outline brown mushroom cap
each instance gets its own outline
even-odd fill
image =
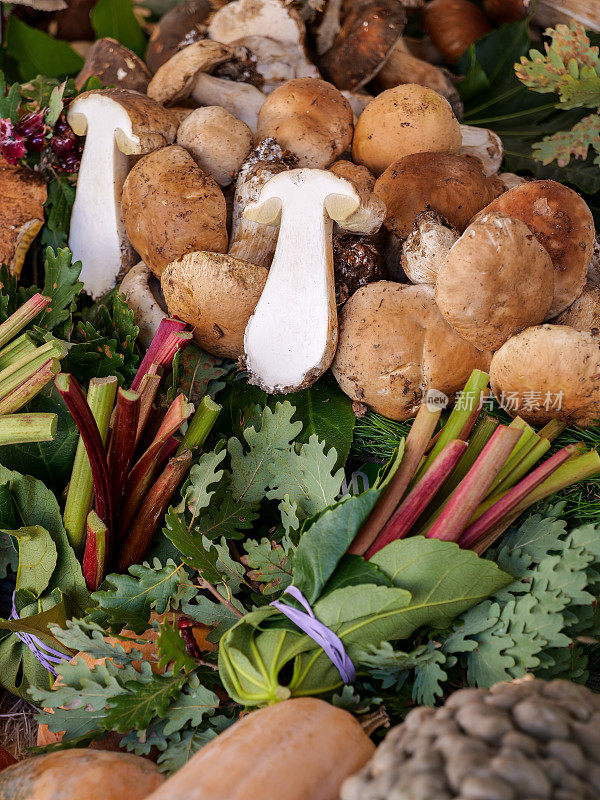
[[[340,89],[354,90],[368,83],[377,73],[384,63],[402,32],[406,23],[406,16],[403,6],[394,0],[358,0],[352,4],[340,30],[332,45],[321,57],[319,65],[324,76]]]
[[[244,331],[264,288],[268,274],[268,269],[229,256],[210,252],[192,252],[168,265],[160,279],[169,312],[193,326],[194,338],[200,346],[212,354],[228,358],[238,358],[243,352]]]
[[[404,285],[387,281],[379,281],[359,289],[347,302],[341,311],[338,349],[331,368],[340,386],[352,399],[363,403],[373,410],[395,420],[403,420],[414,417],[428,389],[436,389],[453,398],[463,386],[474,368],[486,369],[491,355],[479,351],[459,336],[443,319],[435,302],[433,286]]]
[[[143,61],[133,52],[112,38],[107,37],[96,40],[88,52],[84,65],[75,80],[77,87],[81,88],[90,77],[97,76],[103,85],[113,86],[145,93],[152,76]]]
[[[115,133],[115,140],[121,152],[130,155],[144,154],[165,146],[174,141],[177,129],[177,122],[175,116],[161,105],[145,95],[134,91],[116,88],[84,92],[76,98],[69,108],[68,115],[69,123],[77,135],[85,135],[88,123],[84,112],[79,110],[87,98],[96,97],[106,99],[120,104],[128,114],[132,127],[133,138],[119,128]]]
[[[489,32],[492,27],[489,20],[480,8],[468,0],[433,0],[426,5],[424,12],[424,22],[425,28],[431,39],[446,60],[452,63],[456,62],[472,43]]]
[[[206,36],[205,22],[217,4],[210,0],[187,0],[173,8],[162,16],[154,28],[151,34],[146,55],[146,62],[150,71],[154,73],[179,50],[197,40]]]
[[[535,235],[551,256],[555,270],[555,294],[548,318],[554,317],[570,305],[581,293],[585,284],[588,266],[592,258],[594,247],[594,222],[590,209],[582,198],[575,192],[562,184],[549,180],[527,182],[513,188],[493,201],[485,211],[497,211],[505,213],[524,222]]]
[[[47,187],[43,178],[30,170],[8,164],[0,158],[0,194],[2,201],[0,208],[0,263],[6,263],[11,274],[20,275],[27,250],[44,223],[44,212],[43,205],[47,198]]]
[[[555,320],[556,324],[569,326],[581,331],[589,331],[596,335],[600,335],[600,288],[589,285],[587,285],[580,296],[564,311]]]
[[[349,103],[332,84],[316,78],[298,78],[284,84],[273,91],[262,105],[258,117],[258,125],[255,137],[255,145],[271,136],[282,146],[298,156],[298,166],[322,169],[328,166],[347,149],[352,140],[353,116]]]
[[[353,160],[368,167],[375,175],[379,175],[391,164],[408,155],[428,151],[456,152],[462,145],[460,126],[448,101],[434,90],[415,84],[404,84],[382,92],[368,105],[358,119],[354,133],[352,148]]]
[[[195,80],[199,74],[209,71],[215,67],[233,58],[233,50],[226,45],[209,40],[202,40],[189,45],[176,53],[158,69],[148,86],[148,96],[164,105],[173,104],[188,97],[192,92]]]
[[[446,321],[464,338],[480,350],[496,350],[511,336],[532,325],[540,324],[545,318],[552,302],[554,290],[553,264],[547,252],[523,222],[499,213],[490,213],[481,216],[470,225],[452,248],[439,270],[436,285],[436,302]]]
[[[159,276],[170,262],[190,252],[202,249],[223,252],[227,249],[226,202],[216,182],[199,168],[191,156],[181,147],[176,145],[158,150],[140,159],[130,172],[124,184],[122,199],[123,221],[130,241],[148,267]]]
[[[571,425],[588,426],[600,419],[600,338],[589,332],[580,332],[568,326],[544,324],[526,330],[508,340],[493,356],[490,369],[491,385],[495,395],[511,415],[519,415],[532,424],[541,425],[557,418]]]
[[[426,210],[432,210],[441,215],[460,232],[464,230],[471,218],[505,190],[502,183],[497,177],[485,177],[481,162],[475,157],[442,152],[424,152],[407,156],[389,166],[376,182],[375,191],[386,203],[387,213],[384,224],[393,234],[405,239],[412,229],[413,223],[418,214]]]

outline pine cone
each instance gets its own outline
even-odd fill
[[[560,680],[550,682],[527,679],[510,683],[500,683],[489,689],[468,689],[456,691],[441,708],[420,707],[411,711],[403,723],[390,731],[372,759],[362,771],[344,783],[341,794],[342,800],[463,800],[598,800],[600,796],[600,696],[583,686]]]

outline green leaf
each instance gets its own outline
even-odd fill
[[[8,87],[5,80],[4,74],[0,71],[0,118],[9,119],[15,124],[18,122],[18,114],[21,101],[21,84],[15,83]]]
[[[333,573],[337,565],[371,511],[379,496],[379,491],[375,489],[356,496],[348,497],[341,502],[323,512],[302,536],[294,560],[294,583],[310,603],[314,602]]]
[[[46,222],[42,230],[41,241],[42,246],[51,246],[57,250],[66,247],[68,243],[71,214],[75,198],[75,188],[67,176],[55,175],[48,181],[48,196],[44,205],[46,216]]]
[[[16,589],[30,591],[37,599],[48,586],[57,563],[57,549],[49,532],[40,526],[30,526],[11,531],[1,531],[12,536],[18,541],[19,555],[19,560]]]
[[[171,676],[155,675],[146,684],[136,680],[128,681],[125,685],[126,691],[110,699],[108,705],[108,710],[102,721],[105,730],[125,733],[131,730],[145,730],[155,717],[164,717],[172,700],[180,691],[185,681],[185,675],[175,675]]]
[[[392,582],[376,565],[360,556],[349,554],[345,554],[338,564],[332,576],[325,585],[322,591],[323,596],[336,589],[348,586],[356,586],[362,583],[391,586]]]
[[[14,572],[16,572],[18,565],[18,553],[12,543],[11,537],[7,534],[0,532],[0,580],[6,578],[9,569]]]
[[[471,551],[462,549],[454,543],[419,537],[412,537],[408,539],[393,541],[369,560],[393,581],[394,585],[408,590],[412,595],[411,608],[407,611],[406,624],[413,629],[426,625],[437,628],[446,628],[453,618],[477,603],[512,583],[512,577],[501,571],[494,562],[481,558]],[[402,632],[397,638],[406,638]]]
[[[6,29],[5,40],[8,55],[16,61],[19,73],[23,82],[28,81],[39,75],[43,75],[51,77],[74,74],[80,71],[85,61],[65,42],[52,38],[42,31],[31,27],[20,20],[14,15],[10,15]]]
[[[182,603],[182,611],[195,621],[213,628],[213,631],[208,635],[208,639],[212,642],[218,642],[224,632],[232,627],[239,621],[239,617],[228,607],[222,603],[218,602],[213,602],[203,595],[197,594],[193,602]],[[230,602],[240,613],[244,614],[244,609],[237,599],[231,598]]]
[[[353,436],[353,432],[356,419],[350,398],[342,392],[334,381],[325,377],[309,388],[285,397],[296,409],[295,418],[302,420],[303,428],[296,441],[307,444],[314,434],[329,449],[334,448],[337,455],[336,467],[344,466],[349,454]]]
[[[250,539],[243,544],[247,555],[242,558],[243,563],[251,569],[247,574],[248,579],[263,584],[262,591],[265,595],[279,593],[292,583],[292,568],[291,559],[292,547],[290,542],[284,539],[282,543],[275,543],[264,537],[260,543]]]
[[[44,267],[45,271],[44,295],[51,298],[51,302],[36,321],[37,326],[47,331],[51,331],[61,325],[64,332],[70,332],[71,322],[71,316],[76,307],[77,300],[83,288],[83,283],[78,280],[83,266],[79,260],[72,264],[72,254],[67,248],[54,252],[51,247],[47,247],[45,253]]]
[[[160,615],[168,609],[176,607],[180,597],[181,585],[187,581],[187,573],[183,565],[170,560],[163,566],[155,559],[152,566],[147,563],[131,566],[127,574],[112,574],[108,576],[102,588],[93,594],[92,598],[99,606],[89,614],[89,620],[98,623],[107,629],[118,632],[125,627],[141,635],[147,628],[151,613],[154,609]]]
[[[95,623],[91,623],[81,619],[71,619],[59,628],[53,627],[52,632],[55,638],[64,646],[75,652],[85,652],[94,659],[109,659],[117,665],[130,665],[143,658],[142,651],[134,648],[125,651],[124,646],[114,638],[109,642],[106,637],[106,633],[102,627]],[[130,638],[123,638],[123,642],[130,642]]]
[[[560,168],[568,165],[572,158],[580,159],[586,161],[589,151],[592,147],[598,154],[594,160],[595,164],[600,165],[600,118],[597,113],[585,117],[569,131],[562,131],[544,138],[541,142],[537,142],[532,145],[532,149],[536,158],[546,166],[555,160]]]
[[[0,620],[0,630],[8,630],[14,632],[18,632],[41,637],[54,648],[59,648],[62,650],[66,650],[60,639],[58,639],[53,630],[53,626],[58,626],[58,629],[64,628],[66,624],[66,610],[64,600],[61,601],[48,610],[19,619],[15,620]],[[70,654],[65,656],[69,658]]]
[[[192,672],[197,666],[194,658],[187,653],[186,644],[177,625],[175,620],[172,625],[166,620],[160,624],[160,632],[157,641],[158,649],[160,654],[159,667],[165,668],[172,663],[172,670],[173,674],[183,671],[186,673]]]
[[[167,721],[163,735],[168,736],[188,725],[198,727],[204,718],[213,715],[220,705],[219,697],[211,690],[201,685],[197,675],[192,675],[181,694],[172,701],[166,713]]]
[[[133,11],[132,0],[99,0],[95,5],[90,15],[93,28],[97,38],[111,37],[143,58],[146,46],[146,36],[141,28]]]
[[[267,407],[263,410],[259,431],[253,426],[245,429],[242,436],[250,449],[245,453],[242,443],[236,438],[230,438],[228,444],[232,468],[232,487],[234,499],[250,503],[264,498],[272,477],[269,466],[277,451],[289,449],[293,440],[301,432],[302,422],[291,423],[291,419],[294,413],[294,407],[286,400],[284,403],[277,403],[274,410]]]
[[[337,459],[337,453],[333,448],[325,455],[325,444],[319,441],[314,433],[307,443],[301,445],[299,452],[295,449],[274,451],[269,467],[272,476],[270,482],[271,488],[267,493],[267,498],[285,500],[296,504],[296,511],[300,513],[300,518],[307,518],[322,511],[333,503],[340,492],[345,472],[340,468],[333,474]]]
[[[227,539],[244,539],[245,532],[252,529],[254,523],[259,517],[259,503],[248,504],[235,501],[229,492],[229,488],[226,484],[222,489],[221,485],[215,494],[214,500],[210,505],[207,512],[194,520],[195,530],[211,540],[219,539],[223,537]]]
[[[218,452],[206,453],[201,455],[197,462],[191,468],[185,491],[185,501],[192,516],[192,523],[202,510],[208,507],[216,489],[209,491],[208,487],[221,481],[225,471],[216,469],[226,457],[226,453],[224,449]]]
[[[3,322],[32,296],[38,292],[37,287],[33,286],[25,287],[19,284],[15,276],[11,276],[6,265],[3,263],[0,267],[0,322]]]

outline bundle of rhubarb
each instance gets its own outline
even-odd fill
[[[195,412],[183,393],[177,394],[160,419],[154,404],[164,370],[170,368],[174,359],[192,338],[184,323],[171,318],[163,320],[142,361],[129,390],[118,387],[117,377],[99,378],[90,380],[86,399],[75,377],[65,373],[58,374],[55,382],[80,431],[80,435],[63,515],[64,525],[71,545],[76,553],[83,556],[83,572],[88,588],[93,591],[99,587],[108,569],[114,567],[121,571],[143,560],[160,521],[173,495],[190,468],[194,454],[203,444],[221,408],[206,395]],[[175,436],[189,418],[189,424],[182,439]]]
[[[475,369],[442,429],[434,436],[441,414],[441,407],[425,402],[420,408],[406,439],[402,464],[348,551],[369,559],[390,542],[415,534],[457,543],[478,553],[484,553],[507,528],[531,506],[576,483],[600,473],[600,458],[596,450],[587,451],[583,442],[564,446],[544,461],[539,463],[566,425],[553,420],[537,432],[518,416],[508,425],[502,425],[497,417],[480,413],[487,396],[489,375]]]

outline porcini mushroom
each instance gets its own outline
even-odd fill
[[[153,74],[176,53],[184,47],[207,36],[207,28],[205,23],[217,4],[214,0],[185,0],[185,2],[179,3],[161,16],[151,33],[146,56],[146,63]]]
[[[161,276],[161,284],[169,312],[192,325],[195,340],[202,348],[215,355],[227,358],[238,358],[243,352],[244,332],[248,321],[257,304],[269,274],[266,268],[223,254],[211,252],[192,252],[169,264]]]
[[[352,141],[353,117],[349,103],[333,85],[323,80],[312,78],[297,78],[279,87],[269,95],[259,112],[255,143],[270,137],[297,156],[299,166],[322,169],[328,166],[345,151]]]
[[[487,34],[491,29],[490,21],[478,6],[468,0],[433,0],[426,5],[424,12],[424,26],[432,41],[448,62],[455,63],[473,42]]]
[[[481,215],[469,225],[462,236],[453,246],[440,268],[436,283],[436,301],[444,318],[462,337],[480,350],[495,351],[511,336],[545,319],[552,302],[554,291],[554,270],[550,256],[524,223],[499,212],[491,212]]]
[[[588,285],[577,299],[564,311],[555,320],[556,324],[569,326],[581,331],[589,331],[596,335],[600,335],[600,288]]]
[[[588,265],[587,276],[587,280],[589,284],[596,287],[600,287],[600,239],[597,234],[595,237],[593,252],[592,256]]]
[[[471,218],[504,190],[504,186],[498,178],[485,176],[481,162],[476,157],[442,152],[423,152],[407,156],[389,166],[376,182],[375,191],[385,202],[387,209],[385,227],[400,238],[406,238],[410,232],[417,214],[431,209],[441,215],[460,232],[464,230]]]
[[[310,385],[329,367],[335,352],[337,341],[337,324],[331,239],[334,219],[340,225],[355,213],[360,204],[360,196],[349,182],[327,171],[307,169],[300,169],[280,173],[263,185],[258,202],[246,208],[245,215],[257,222],[273,224],[280,220],[280,231],[274,258],[265,287],[246,329],[244,341],[246,365],[251,381],[271,393],[290,392]]]
[[[233,47],[241,46],[249,49],[256,62],[256,69],[263,80],[262,91],[267,95],[284,82],[300,77],[320,77],[319,72],[315,66],[309,62],[298,48],[290,48],[288,43],[275,40],[266,36],[254,35],[247,35],[232,42]]]
[[[359,289],[341,309],[339,343],[332,370],[342,390],[352,399],[389,418],[401,421],[415,416],[428,390],[434,389],[446,394],[451,402],[465,383],[474,368],[487,369],[491,354],[481,352],[463,339],[445,322],[435,302],[433,286],[404,285],[388,281],[379,281]]]
[[[484,128],[465,125],[460,126],[462,142],[459,153],[469,154],[477,157],[482,162],[484,174],[489,176],[498,174],[504,157],[504,147],[501,139],[494,131]]]
[[[91,76],[97,76],[103,85],[138,91],[145,93],[152,75],[142,60],[133,52],[112,38],[107,37],[96,40],[88,51],[84,65],[75,80],[76,85],[80,90]]]
[[[252,84],[219,78],[209,75],[210,71],[236,57],[233,49],[225,44],[209,40],[203,40],[194,43],[177,52],[157,70],[148,87],[148,96],[164,105],[174,104],[189,97],[193,98],[199,105],[219,105],[247,124],[251,129],[255,130],[257,116],[266,96]]]
[[[353,160],[368,167],[377,177],[391,164],[408,155],[429,151],[455,152],[462,146],[460,126],[448,101],[438,93],[428,88],[414,84],[404,84],[382,92],[368,105],[360,116],[355,128],[352,146]]]
[[[8,164],[2,160],[0,164],[0,196],[2,200],[0,207],[0,263],[6,264],[11,274],[19,276],[28,249],[44,223],[44,204],[47,198],[47,187],[43,178],[30,170]]]
[[[118,277],[132,265],[133,255],[121,217],[121,193],[129,168],[129,156],[144,154],[171,143],[175,139],[176,125],[170,113],[149,98],[139,93],[121,89],[106,89],[82,93],[71,104],[68,111],[68,120],[76,135],[87,135],[78,178],[76,196],[71,218],[69,244],[75,260],[81,260],[83,265],[81,275],[86,291],[96,299],[113,287]]]
[[[323,75],[340,89],[355,90],[363,86],[373,79],[384,64],[402,33],[406,22],[406,16],[403,6],[395,0],[355,0],[351,5],[340,30],[329,49],[321,55],[319,63]]]
[[[458,232],[442,217],[434,211],[426,211],[420,213],[415,219],[413,228],[404,242],[401,253],[401,266],[407,278],[414,284],[435,284],[440,267],[458,238]]]
[[[168,263],[190,252],[201,250],[224,252],[227,247],[226,214],[225,199],[216,182],[199,168],[187,151],[176,145],[153,152],[140,159],[128,175],[123,188],[122,200],[123,220],[131,242],[145,263],[159,277]]]
[[[360,205],[356,212],[344,221],[344,230],[368,235],[372,235],[378,232],[385,218],[386,208],[382,199],[374,193],[375,179],[365,167],[356,165],[349,161],[341,160],[336,162],[329,168],[331,172],[347,180],[354,186],[360,197]]]
[[[592,258],[595,238],[594,221],[590,210],[585,201],[576,192],[561,184],[550,180],[527,182],[508,191],[497,198],[485,209],[485,213],[499,211],[524,222],[545,248],[552,259],[555,271],[554,299],[547,318],[552,318],[569,306],[581,293],[585,284],[588,266]]]
[[[262,188],[273,176],[297,166],[297,159],[291,153],[284,151],[274,139],[268,138],[257,146],[243,164],[237,178],[234,197],[230,241],[228,254],[243,261],[269,268],[274,256],[279,230],[278,224],[270,225],[255,222],[244,215],[245,208],[258,200]]]
[[[542,425],[553,419],[559,419],[570,425],[585,427],[595,424],[600,417],[600,338],[589,331],[578,331],[569,326],[544,324],[529,328],[508,340],[493,356],[490,368],[490,378],[492,390],[502,406],[513,416],[520,416],[533,425]]]
[[[209,106],[193,110],[180,124],[177,134],[177,144],[185,148],[192,156],[200,168],[216,180],[219,185],[226,186],[231,183],[252,148],[252,132],[247,125],[220,106]]]
[[[150,344],[159,327],[162,320],[169,316],[164,309],[166,305],[161,293],[160,282],[142,261],[129,270],[120,285],[119,290],[124,296],[128,306],[134,315],[135,322],[139,329],[138,341],[142,346],[147,348]]]

